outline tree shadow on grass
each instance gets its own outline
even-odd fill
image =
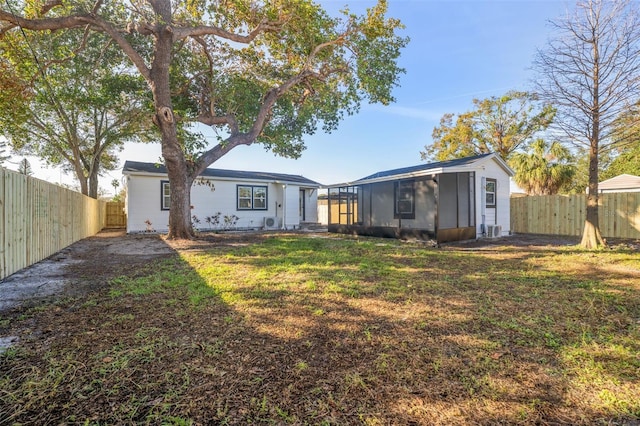
[[[632,320],[639,299],[599,297],[627,276],[622,270],[605,278],[594,277],[589,267],[570,277],[535,253],[512,252],[501,256],[482,253],[441,251],[374,240],[341,241],[278,235],[255,244],[202,247],[156,262],[113,281],[109,293],[51,308],[34,316],[35,326],[45,332],[0,360],[1,406],[0,423],[27,422],[174,423],[189,419],[197,423],[387,424],[602,423],[617,419],[632,421],[633,403],[627,403],[619,388],[603,387],[595,397],[609,398],[609,406],[596,400],[579,382],[587,377],[575,365],[593,358],[596,364],[622,366],[603,373],[595,367],[588,371],[592,378],[626,383],[637,392],[638,374],[625,350],[612,351],[605,341],[631,339],[633,331],[617,323]],[[608,349],[596,356],[589,348],[596,344]],[[618,346],[633,349],[632,340]]]

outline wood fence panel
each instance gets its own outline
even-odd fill
[[[76,241],[98,233],[104,227],[106,218],[104,202],[92,199],[74,191],[14,172],[0,168],[0,280],[13,273],[53,254]]]
[[[6,241],[5,220],[6,199],[5,194],[5,174],[4,169],[0,168],[0,277],[4,277],[8,267],[5,260],[6,256],[6,246],[5,239]]]
[[[124,202],[106,202],[106,227],[111,228],[126,228],[126,216],[124,212]]]
[[[526,233],[559,235],[582,236],[586,214],[586,193],[568,196],[560,195],[519,197],[511,199],[511,231],[517,233]],[[635,193],[613,193],[601,194],[599,198],[599,223],[602,234],[607,238],[625,238],[640,239],[640,192]]]

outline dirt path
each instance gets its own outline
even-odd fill
[[[0,319],[10,316],[25,307],[33,306],[68,296],[80,296],[107,286],[111,278],[125,273],[130,274],[135,268],[143,265],[153,259],[172,255],[176,253],[158,235],[126,235],[123,231],[101,231],[95,236],[81,240],[55,254],[0,281]],[[0,354],[19,339],[15,336],[0,336]]]
[[[157,235],[127,235],[122,231],[103,231],[96,235],[77,242],[44,260],[20,271],[0,281],[0,313],[18,307],[41,302],[55,297],[80,295],[91,289],[99,288],[107,284],[109,278],[143,264],[154,258],[174,254],[173,250]]]

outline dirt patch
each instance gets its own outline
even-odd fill
[[[77,242],[44,260],[20,271],[0,281],[0,312],[23,306],[31,306],[61,297],[82,295],[105,287],[110,279],[121,274],[128,273],[156,258],[175,254],[174,250],[170,247],[157,235],[127,235],[122,231],[104,231],[94,236]]]
[[[482,239],[447,243],[442,245],[444,248],[455,249],[481,249],[490,250],[500,247],[504,249],[519,248],[525,248],[529,250],[550,250],[575,246],[576,248],[580,243],[581,237],[548,235],[538,234],[516,234],[498,238],[486,238]],[[640,250],[640,240],[628,239],[608,239],[607,244],[610,249],[623,249]]]

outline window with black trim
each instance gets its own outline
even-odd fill
[[[265,186],[237,185],[237,210],[267,210],[267,187]]]
[[[161,181],[161,210],[169,210],[170,208],[170,190],[169,181],[163,181],[165,180]]]
[[[408,181],[400,181],[394,183],[394,205],[395,203],[394,214],[395,218],[415,219],[415,194],[414,183],[413,179]]]
[[[495,207],[496,205],[496,186],[497,184],[495,179],[487,179],[486,182],[485,186],[486,202],[486,207]]]

